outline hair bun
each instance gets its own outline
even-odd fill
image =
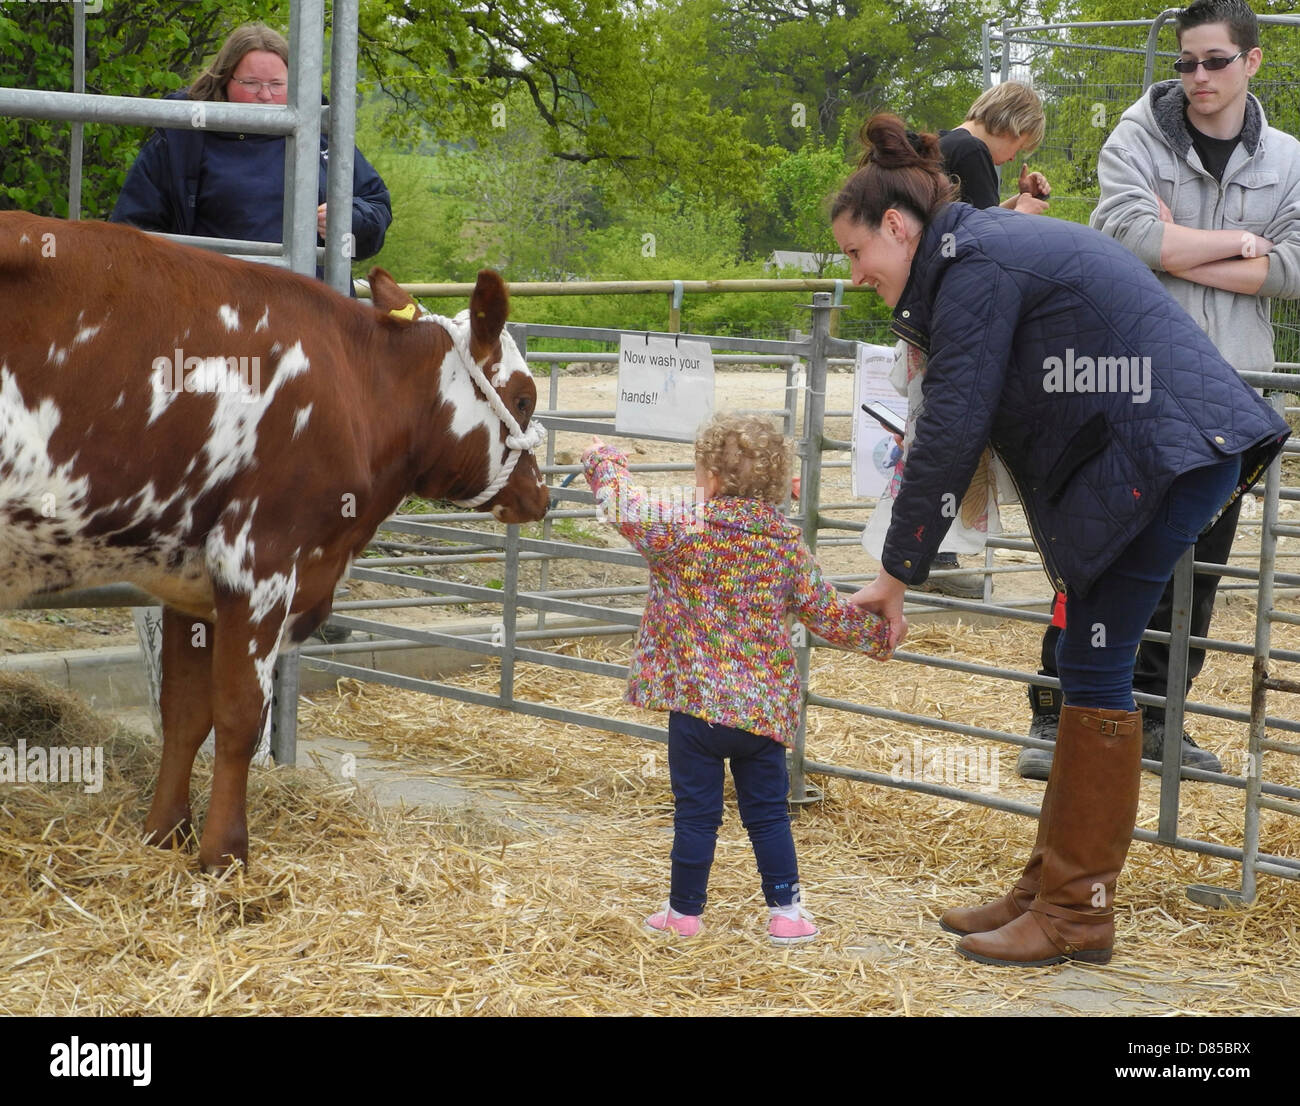
[[[943,163],[936,135],[909,131],[900,118],[890,113],[880,113],[871,117],[861,128],[860,137],[864,150],[859,162],[859,167],[873,163],[884,169],[927,167],[933,162]]]

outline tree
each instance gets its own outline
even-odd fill
[[[466,9],[446,5],[443,0],[369,0],[363,5],[361,61],[399,109],[387,121],[389,134],[409,134],[416,123],[445,138],[488,137],[503,110],[524,100],[545,125],[546,153],[553,159],[601,168],[605,186],[616,198],[645,202],[684,175],[687,189],[716,201],[757,183],[763,148],[743,135],[742,121],[731,111],[719,108],[699,86],[699,75],[711,59],[697,47],[704,30],[701,17],[681,21],[672,7],[618,0],[500,0]]]
[[[713,61],[705,87],[719,110],[728,108],[745,118],[747,138],[776,141],[789,151],[800,147],[810,129],[828,138],[840,134],[846,120],[853,131],[874,111],[891,110],[919,128],[953,126],[981,86],[980,23],[1016,12],[1018,6],[998,0],[779,0],[680,0],[683,9],[702,13],[708,34],[703,48]]]
[[[773,217],[775,227],[781,236],[773,247],[812,252],[817,260],[817,276],[821,276],[840,254],[830,230],[826,200],[845,180],[849,172],[843,134],[834,145],[826,145],[819,135],[810,135],[799,150],[787,155],[768,170],[764,193],[764,204]]]

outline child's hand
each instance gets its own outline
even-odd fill
[[[875,581],[849,598],[849,603],[878,615],[889,622],[889,650],[891,654],[905,639],[908,631],[907,622],[903,614],[903,599],[906,585],[889,574],[882,569]]]
[[[597,449],[602,447],[606,444],[597,436],[593,435],[591,445],[587,448],[592,449]]]

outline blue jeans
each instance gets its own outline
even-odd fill
[[[1066,592],[1066,627],[1059,639],[1056,652],[1057,669],[1067,705],[1130,711],[1136,708],[1131,694],[1137,647],[1179,558],[1190,547],[1230,496],[1239,477],[1240,461],[1237,457],[1183,474],[1174,481],[1153,520],[1098,578],[1086,597]]]
[[[668,755],[672,789],[675,800],[670,905],[677,913],[699,915],[707,902],[707,884],[723,814],[724,758],[729,758],[737,792],[740,815],[753,847],[767,905],[788,906],[793,900],[798,880],[797,864],[787,804],[789,784],[783,746],[769,737],[710,723],[691,715],[671,712],[668,727]]]

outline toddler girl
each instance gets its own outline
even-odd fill
[[[581,460],[602,513],[647,558],[652,578],[629,675],[628,701],[641,707],[669,711],[668,759],[675,806],[670,897],[662,910],[645,920],[649,930],[689,937],[698,934],[723,806],[724,757],[730,759],[741,818],[751,840],[771,917],[768,934],[775,945],[810,942],[818,933],[802,904],[787,802],[789,783],[784,751],[796,732],[801,691],[790,627],[792,617],[828,641],[883,659],[888,656],[888,623],[847,603],[824,581],[798,529],[787,522],[778,507],[790,486],[788,442],[768,420],[756,416],[720,415],[704,426],[695,444],[696,492],[692,502],[658,502],[630,482],[625,455],[596,439]]]

